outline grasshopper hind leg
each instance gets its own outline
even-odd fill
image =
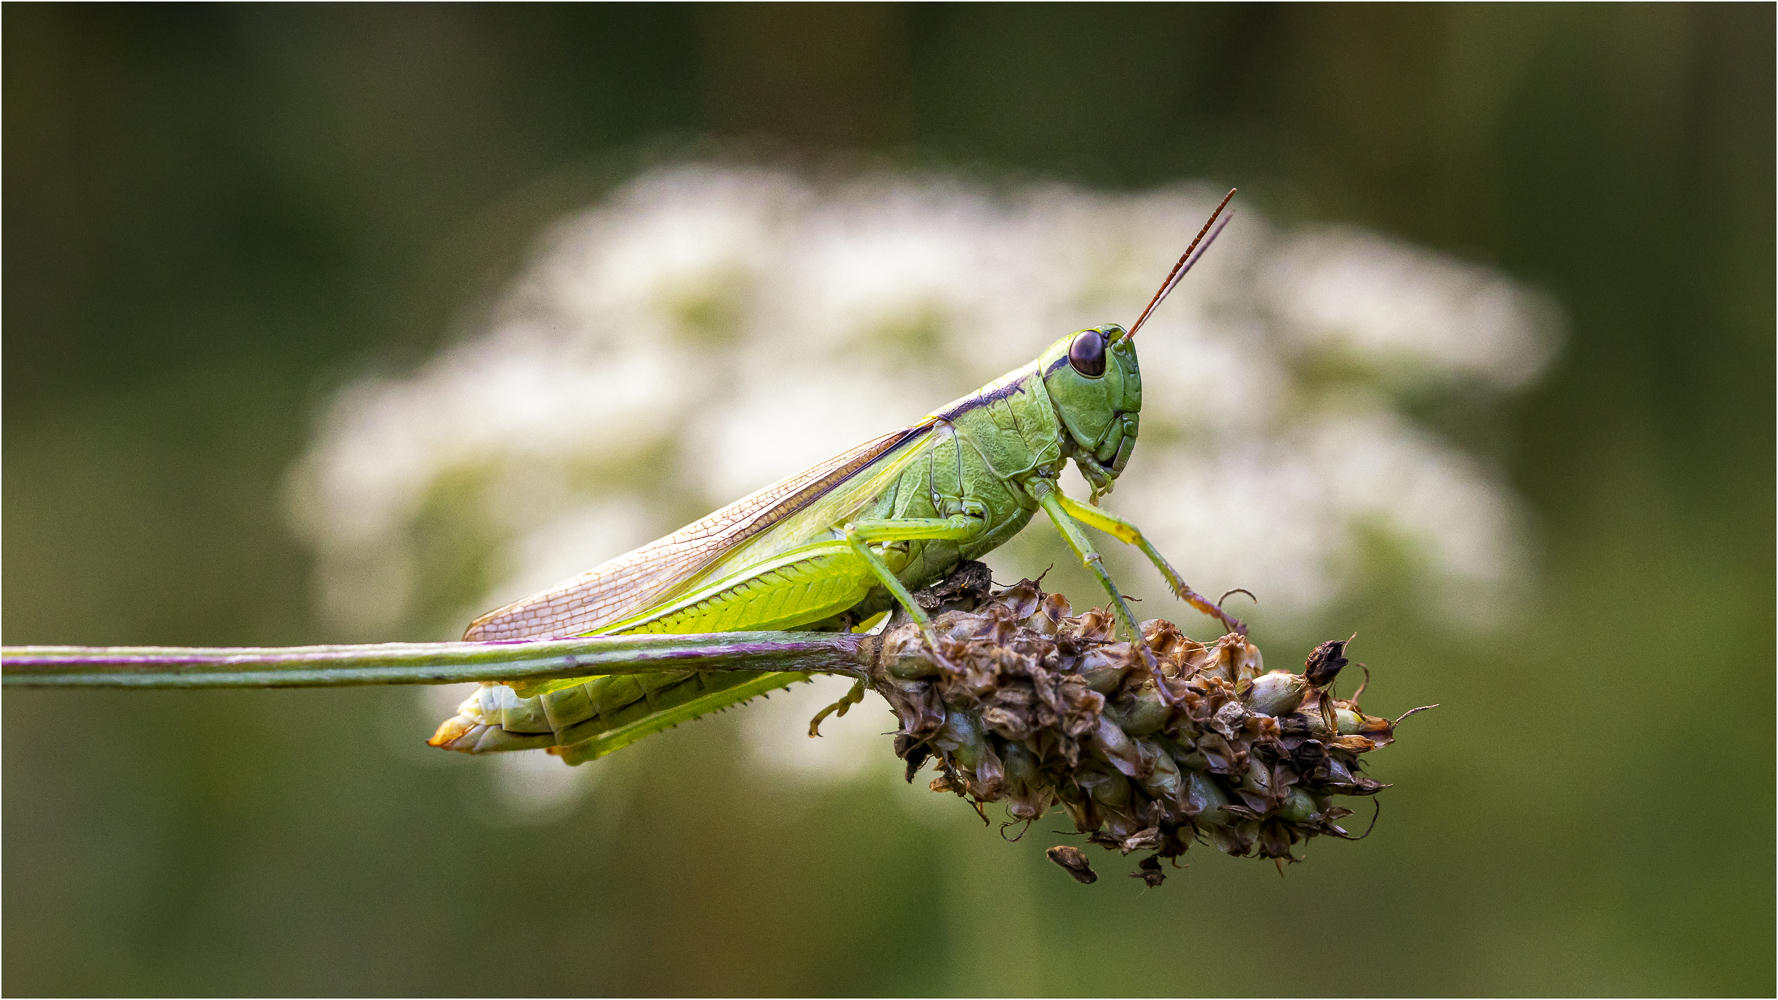
[[[1154,682],[1157,694],[1163,703],[1170,706],[1178,704],[1177,698],[1166,682],[1158,660],[1150,649],[1123,595],[1103,565],[1102,558],[1085,535],[1068,505],[1070,501],[1052,481],[1036,478],[1028,487],[1031,495],[1046,513],[1080,561],[1098,580],[1110,599],[1109,608],[1119,627],[1147,665]]]

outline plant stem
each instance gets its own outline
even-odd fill
[[[0,647],[0,682],[7,687],[310,687],[532,680],[600,674],[629,674],[667,669],[797,671],[864,677],[870,654],[866,636],[843,633],[783,632],[738,632],[722,634],[607,636],[527,641],[403,643],[282,647],[105,647],[37,646]]]

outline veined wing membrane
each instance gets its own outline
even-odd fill
[[[826,529],[867,515],[865,509],[876,504],[883,493],[911,462],[926,454],[928,446],[953,433],[949,425],[939,421],[926,421],[916,426],[920,431],[884,452],[877,460],[821,494],[810,498],[802,509],[729,549],[715,562],[672,596],[674,601],[721,578],[750,571],[794,549],[831,537]]]
[[[674,533],[611,560],[550,589],[488,613],[472,623],[463,637],[471,641],[549,638],[589,634],[633,616],[668,597],[735,552],[737,548],[805,510],[891,452],[924,436],[932,426],[930,420],[878,437],[743,498]]]
[[[632,617],[606,623],[600,630],[612,634],[701,632],[793,628],[852,608],[878,584],[874,572],[833,528],[871,516],[871,509],[897,505],[896,482],[911,464],[929,455],[932,445],[955,432],[943,421],[931,421],[924,434],[910,435],[867,466],[807,502],[802,509],[727,551],[720,559]]]

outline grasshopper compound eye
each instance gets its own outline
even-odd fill
[[[1075,337],[1069,349],[1069,361],[1074,370],[1083,376],[1090,378],[1097,378],[1103,375],[1105,370],[1105,337],[1095,329],[1082,332]]]

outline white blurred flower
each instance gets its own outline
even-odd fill
[[[1346,351],[1363,363],[1392,370],[1407,378],[1434,379],[1466,375],[1505,390],[1519,388],[1541,373],[1556,346],[1551,334],[1553,304],[1496,272],[1358,230],[1330,229],[1288,237],[1261,271],[1260,287],[1272,297],[1282,320],[1279,328],[1300,343]]]
[[[293,525],[314,550],[321,607],[347,633],[394,629],[413,614],[426,580],[415,526],[441,516],[498,571],[462,619],[583,570],[753,489],[926,412],[1016,366],[1066,332],[1106,320],[1130,322],[1220,193],[1189,186],[1127,196],[1051,184],[997,192],[941,177],[874,176],[822,186],[785,172],[697,165],[654,170],[555,227],[485,327],[399,379],[366,380],[341,391],[289,481]],[[1410,417],[1401,403],[1458,384],[1496,396],[1524,388],[1545,368],[1556,346],[1556,312],[1548,299],[1496,271],[1353,229],[1280,230],[1244,210],[1140,336],[1145,393],[1140,444],[1113,500],[1198,582],[1234,581],[1262,595],[1273,614],[1311,613],[1354,584],[1366,538],[1381,530],[1414,555],[1431,608],[1457,622],[1484,612],[1526,566],[1518,502],[1496,473]],[[880,728],[870,702],[811,742],[798,722],[832,694],[801,686],[751,713],[746,729],[762,757],[800,774],[851,775]]]

